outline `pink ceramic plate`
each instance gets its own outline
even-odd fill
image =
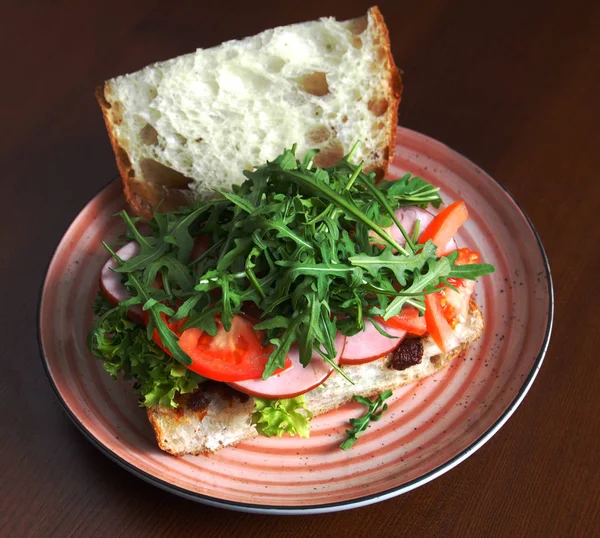
[[[244,511],[274,513],[313,513],[339,510],[373,503],[413,489],[448,471],[474,452],[501,427],[522,400],[539,370],[549,341],[553,311],[551,279],[547,260],[535,229],[510,195],[482,170],[446,146],[420,134],[399,127],[396,154],[389,176],[395,177],[409,170],[440,186],[446,203],[463,198],[472,216],[457,237],[459,244],[480,251],[484,261],[495,265],[498,271],[477,284],[476,299],[486,318],[485,336],[465,355],[456,359],[448,369],[415,385],[396,390],[384,419],[373,424],[350,451],[339,450],[349,418],[362,414],[361,405],[351,404],[314,420],[311,438],[256,439],[209,456],[175,458],[159,451],[146,417],[126,383],[114,383],[86,348],[86,334],[92,322],[91,305],[96,294],[98,273],[107,256],[99,240],[114,240],[122,230],[120,220],[110,216],[125,206],[119,181],[113,182],[91,200],[71,225],[59,245],[50,264],[43,289],[39,317],[39,337],[48,375],[66,411],[87,437],[107,455],[133,473],[162,488],[203,503]]]

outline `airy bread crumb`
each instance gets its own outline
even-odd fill
[[[378,8],[373,7],[361,18],[343,22],[330,18],[271,29],[252,37],[231,41],[149,66],[137,72],[108,80],[97,92],[124,185],[125,194],[134,212],[147,218],[161,201],[161,210],[171,210],[194,199],[210,196],[215,189],[228,189],[244,180],[243,171],[272,159],[296,142],[300,159],[311,148],[321,149],[314,163],[324,167],[337,162],[359,139],[360,145],[354,158],[365,161],[365,168],[383,176],[394,151],[398,104],[401,92],[401,80],[391,55],[387,29]]]

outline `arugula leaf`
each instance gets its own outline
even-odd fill
[[[196,222],[210,210],[215,206],[213,201],[208,203],[195,207],[188,213],[184,213],[182,218],[176,221],[170,230],[169,234],[172,239],[172,243],[178,247],[177,260],[181,263],[187,263],[193,249],[194,241],[190,231],[191,226]]]
[[[411,274],[415,271],[420,270],[434,254],[436,250],[435,246],[430,240],[423,248],[420,253],[408,256],[396,256],[388,245],[378,256],[360,255],[349,257],[350,264],[362,267],[375,277],[382,270],[390,270],[402,286],[406,285],[408,276],[407,273]]]
[[[360,173],[361,167],[355,169],[354,173],[351,179],[357,177],[361,182],[370,192],[389,215],[403,236],[411,252],[402,252],[408,255],[414,250],[414,245],[413,241],[404,228],[395,214],[391,204],[387,197],[383,193],[372,181],[368,176]],[[352,170],[352,165],[348,164]]]
[[[366,406],[367,410],[364,415],[358,418],[352,418],[349,422],[353,429],[345,430],[348,437],[339,447],[343,450],[348,450],[356,443],[359,435],[367,429],[371,421],[378,421],[387,409],[388,405],[383,402],[392,396],[392,390],[387,390],[377,396],[376,400],[371,400],[358,395],[353,396],[354,400],[361,404]]]
[[[434,291],[435,286],[439,284],[443,278],[449,276],[451,267],[448,258],[444,257],[437,260],[430,258],[427,263],[427,273],[415,273],[414,279],[412,284],[403,290],[406,293],[421,293],[427,291]],[[404,295],[402,296],[397,296],[388,306],[383,316],[385,320],[399,314],[403,307],[409,300],[408,296]]]
[[[288,176],[294,181],[302,185],[306,185],[310,187],[320,195],[324,197],[342,209],[348,214],[359,220],[368,226],[387,243],[401,252],[406,252],[391,236],[376,223],[371,220],[354,205],[351,198],[339,194],[330,188],[323,182],[319,182],[312,179],[307,175],[303,175],[296,172],[287,172]]]
[[[460,278],[474,280],[479,277],[495,272],[495,266],[488,264],[466,264],[468,265],[453,266],[450,271],[449,277],[456,278]]]
[[[120,267],[114,268],[115,272],[127,273],[146,268],[151,263],[167,252],[168,248],[168,244],[163,244],[155,248],[149,246],[147,247],[142,246],[139,254],[122,263]]]
[[[388,196],[392,198],[396,201],[397,206],[416,205],[425,208],[430,204],[437,208],[441,205],[442,200],[439,194],[439,188],[434,187],[422,178],[414,176],[407,172],[402,178],[384,183],[383,187],[387,192]]]
[[[252,416],[252,422],[256,427],[259,434],[269,437],[275,436],[280,437],[285,433],[307,438],[310,436],[310,422],[313,417],[313,413],[307,409],[304,394],[295,398],[275,400],[258,398],[254,398],[255,406],[255,410]]]
[[[192,275],[186,265],[181,262],[176,258],[171,256],[163,256],[153,262],[145,269],[144,280],[145,287],[152,285],[156,276],[163,268],[166,269],[166,273],[163,277],[163,285],[166,280],[177,285],[182,291],[191,291],[195,283]]]
[[[224,191],[217,190],[217,192],[243,210],[250,214],[254,212],[255,208],[248,200],[237,195],[233,193],[229,193]]]
[[[297,330],[302,318],[298,316],[292,320],[289,326],[280,338],[272,338],[270,341],[271,344],[275,345],[276,349],[270,356],[266,364],[263,372],[262,379],[266,379],[271,376],[276,369],[285,367],[285,359],[293,342],[298,339]]]

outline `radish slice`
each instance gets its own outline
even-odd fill
[[[131,297],[122,281],[122,275],[114,271],[118,266],[117,261],[111,257],[102,268],[100,279],[100,287],[102,292],[105,297],[112,305],[116,306],[122,301],[126,300]],[[134,240],[119,249],[116,253],[121,259],[125,261],[137,255],[139,251],[139,245]],[[143,324],[141,305],[134,305],[128,311],[128,316],[134,321]]]
[[[401,224],[410,237],[412,237],[417,219],[420,221],[419,233],[422,233],[428,226],[434,218],[434,215],[428,211],[415,206],[409,206],[396,209],[395,214]],[[399,228],[394,224],[385,230],[402,246],[405,246],[406,241]],[[457,249],[457,245],[454,239],[450,239],[443,250],[445,254]]]
[[[366,321],[366,327],[363,331],[347,338],[345,347],[340,362],[342,364],[360,364],[373,361],[381,357],[386,355],[396,348],[405,336],[406,331],[382,324],[382,328],[389,334],[396,338],[389,338],[381,334],[370,321]]]
[[[335,368],[323,360],[317,352],[313,353],[311,360],[307,367],[303,367],[299,359],[299,349],[294,345],[287,354],[292,363],[292,367],[285,371],[270,377],[266,380],[259,379],[228,383],[233,388],[248,395],[271,399],[292,398],[308,392],[318,386],[326,380]],[[339,359],[344,349],[346,338],[338,332],[335,341],[335,346],[337,353],[334,363],[339,364]]]

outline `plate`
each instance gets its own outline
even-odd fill
[[[50,380],[67,413],[88,439],[115,462],[143,479],[166,490],[203,503],[242,511],[285,514],[330,512],[369,504],[399,495],[424,484],[456,466],[493,436],[520,404],[538,372],[549,341],[553,312],[553,294],[548,261],[532,224],[508,192],[482,170],[440,142],[399,127],[395,157],[389,173],[392,178],[409,171],[441,187],[445,203],[464,198],[472,216],[456,237],[460,245],[480,251],[485,262],[494,264],[498,271],[477,283],[476,298],[486,318],[486,328],[480,341],[443,371],[418,383],[395,390],[384,419],[373,424],[350,451],[339,450],[349,418],[363,414],[359,404],[351,404],[313,420],[311,438],[256,439],[206,456],[175,458],[158,450],[151,427],[126,382],[113,382],[86,348],[86,335],[92,323],[91,306],[97,291],[97,278],[107,255],[99,241],[115,239],[122,230],[121,220],[111,216],[125,206],[119,181],[113,181],[88,203],[65,233],[50,262],[42,292],[39,315],[39,337],[43,360]]]

